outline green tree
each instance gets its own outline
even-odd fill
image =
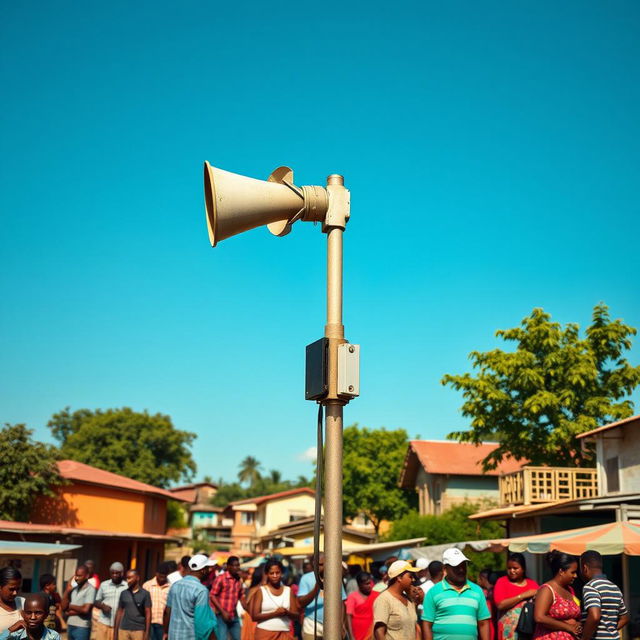
[[[93,411],[84,409],[71,413],[68,407],[52,417],[48,424],[54,436],[60,443],[62,456],[157,486],[166,487],[172,482],[191,479],[197,470],[190,449],[196,434],[176,429],[169,416],[145,412],[136,412],[129,408],[100,410]]]
[[[440,515],[426,515],[422,516],[416,511],[411,511],[394,522],[384,538],[389,541],[423,537],[427,538],[426,545],[434,545],[473,540],[498,539],[505,537],[501,524],[492,521],[484,522],[470,521],[469,516],[479,511],[491,507],[489,503],[476,504],[468,502],[464,502],[451,508]],[[498,554],[490,552],[478,552],[466,548],[465,553],[473,562],[470,568],[476,576],[478,570],[486,567],[496,570],[504,569],[504,554]]]
[[[509,352],[497,349],[487,352],[474,351],[469,355],[478,374],[445,375],[441,383],[462,392],[465,400],[461,408],[463,415],[471,419],[471,430],[452,432],[448,437],[464,442],[479,443],[486,440],[498,441],[500,446],[483,461],[485,470],[495,468],[503,458],[511,456],[517,460],[528,459],[535,465],[546,464],[561,466],[591,465],[595,456],[592,450],[581,448],[577,435],[612,421],[629,417],[633,412],[633,403],[628,397],[640,383],[640,366],[631,366],[625,356],[637,331],[620,320],[611,321],[607,305],[599,304],[594,309],[592,323],[581,338],[578,324],[570,323],[563,327],[538,307],[515,328],[497,331],[496,335],[506,341],[515,343],[515,351]]]
[[[238,473],[238,478],[241,483],[247,483],[249,487],[254,486],[261,478],[260,469],[261,471],[261,463],[255,458],[251,456],[246,456],[240,464],[240,469]]]
[[[32,431],[23,424],[5,424],[0,433],[0,458],[3,462],[0,466],[0,519],[18,521],[28,520],[34,500],[39,496],[55,496],[55,487],[63,483],[55,462],[60,457],[55,447],[32,440]]]
[[[394,520],[407,512],[416,501],[416,494],[402,489],[398,486],[398,480],[408,445],[407,433],[401,429],[395,430],[359,428],[357,424],[347,427],[344,432],[343,485],[343,509],[345,517],[355,517],[362,513],[366,514],[378,533],[381,520]]]
[[[231,502],[243,499],[249,497],[254,497],[249,495],[249,490],[242,487],[238,482],[228,483],[224,483],[221,478],[218,483],[218,491],[210,500],[211,504],[217,506],[226,507]]]
[[[188,520],[185,508],[182,503],[172,500],[167,500],[167,528],[180,529],[188,527]]]

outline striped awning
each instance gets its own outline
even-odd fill
[[[508,545],[509,550],[522,552],[541,553],[556,550],[575,555],[579,555],[587,550],[594,550],[599,552],[603,555],[617,555],[623,553],[629,555],[640,555],[640,520],[630,520],[538,535],[517,537],[494,542]]]

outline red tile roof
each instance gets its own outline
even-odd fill
[[[108,531],[88,529],[82,529],[49,524],[38,524],[0,520],[0,532],[13,532],[29,534],[54,534],[58,535],[114,538],[124,538],[146,540],[173,541],[177,541],[176,537],[168,535],[164,535],[143,533],[133,533]]]
[[[640,421],[640,414],[634,416],[605,425],[584,433],[578,435],[577,438],[584,438],[589,437],[602,432],[636,421]]]
[[[159,496],[169,499],[176,500],[183,500],[179,497],[166,490],[133,479],[72,460],[62,460],[57,463],[60,474],[62,477],[68,480],[134,492]]]
[[[315,492],[313,489],[306,487],[302,487],[267,495],[230,502],[230,505],[251,504],[261,504],[268,501],[275,500],[298,494],[307,494],[315,497]]]
[[[510,473],[518,470],[528,462],[524,460],[518,462],[512,458],[504,460],[496,469],[486,472],[482,470],[481,461],[498,447],[498,443],[483,443],[477,446],[470,443],[461,443],[454,441],[439,441],[415,440],[410,442],[401,476],[401,485],[407,487],[414,485],[417,470],[415,460],[419,462],[427,473],[432,474],[467,475],[480,475],[498,476],[504,473]]]

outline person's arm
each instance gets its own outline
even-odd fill
[[[620,630],[626,626],[629,622],[630,621],[630,617],[628,613],[621,616],[618,621],[617,629]]]
[[[105,596],[104,591],[102,583],[98,589],[95,601],[94,606],[100,610],[106,615],[110,615],[112,611],[112,607],[104,602],[104,598]]]
[[[387,631],[387,622],[389,615],[388,605],[383,598],[379,597],[374,602],[373,608],[374,610],[374,640],[385,640]]]
[[[261,613],[262,603],[262,594],[261,590],[257,590],[252,597],[250,601],[250,615],[253,621],[257,623],[265,621],[270,619],[287,615],[287,609],[280,607],[273,611],[265,613]]]
[[[116,615],[115,619],[114,626],[113,640],[118,640],[118,635],[119,629],[124,613],[124,608],[121,606],[119,606]]]
[[[222,584],[221,577],[217,577],[214,582],[212,588],[210,592],[209,599],[211,605],[215,612],[222,616],[223,620],[228,621],[232,618],[223,608],[220,603],[217,596],[219,596],[221,592],[222,588]]]
[[[298,594],[298,602],[300,607],[304,609],[308,605],[315,599],[319,592],[319,586],[317,582],[316,582],[311,590],[307,593],[303,595]]]
[[[167,605],[164,610],[163,615],[163,634],[164,638],[168,637],[168,633],[170,621],[171,613],[171,607]]]
[[[149,640],[150,635],[151,623],[151,607],[146,605],[145,610],[145,629],[144,640]]]
[[[497,582],[494,589],[493,598],[498,611],[505,611],[515,606],[523,601],[535,596],[537,589],[533,588],[527,590],[515,596],[507,596],[509,584],[508,578],[502,576]]]
[[[498,611],[504,611],[510,609],[520,603],[535,596],[536,594],[536,589],[530,589],[518,595],[500,600],[495,599],[495,603]]]
[[[574,635],[576,631],[577,621],[565,621],[557,620],[549,616],[549,610],[553,602],[553,595],[552,589],[548,584],[546,589],[544,586],[538,590],[535,601],[534,612],[534,619],[536,623],[543,625],[549,629],[554,630],[564,631]]]
[[[63,612],[67,612],[69,607],[70,601],[70,594],[73,588],[72,585],[72,581],[69,581],[66,587],[62,597],[60,605]]]
[[[421,622],[422,640],[433,640],[433,629],[432,631],[433,622],[422,619]]]
[[[349,640],[354,640],[354,637],[352,623],[352,613],[351,602],[348,597],[346,605],[346,618],[347,636]]]
[[[582,633],[582,640],[591,640],[595,633],[600,621],[601,615],[601,608],[598,606],[590,606],[586,612],[586,617]]]
[[[92,586],[88,586],[86,592],[84,592],[84,598],[88,599],[88,602],[84,602],[83,604],[69,604],[67,609],[68,613],[74,615],[89,616],[93,607],[94,602],[95,598],[95,590]]]
[[[490,620],[488,619],[478,621],[478,630],[479,640],[490,640]]]
[[[387,629],[387,625],[380,621],[374,622],[374,640],[385,640],[386,636]]]

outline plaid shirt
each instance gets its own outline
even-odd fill
[[[210,593],[210,600],[211,606],[214,610],[216,609],[211,596],[215,596],[224,611],[235,617],[237,604],[243,594],[243,586],[240,578],[234,578],[227,572],[224,573],[216,577]]]
[[[212,630],[217,632],[217,619],[208,602],[208,591],[194,576],[188,575],[173,584],[169,590],[167,600],[167,606],[171,611],[168,636],[172,640],[208,640]]]
[[[151,624],[163,624],[163,615],[169,589],[171,585],[167,581],[163,586],[158,585],[156,578],[153,578],[143,584],[143,589],[147,590],[150,593],[152,605],[151,610]]]

